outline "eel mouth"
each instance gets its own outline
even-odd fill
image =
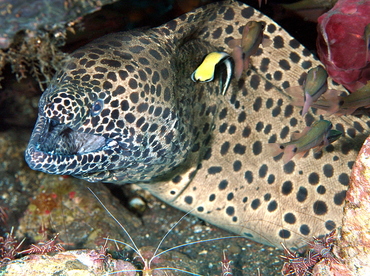
[[[39,140],[36,146],[37,149],[44,152],[49,154],[60,155],[69,155],[82,154],[97,151],[103,148],[107,143],[107,139],[102,136],[95,135],[76,131],[67,126],[56,121],[48,119],[48,121],[45,126],[44,132],[40,136]]]
[[[119,154],[123,151],[127,151],[127,149],[122,148],[117,141],[103,136],[91,134],[75,130],[68,126],[47,118],[43,116],[39,116],[25,153],[25,159],[31,169],[37,170],[52,174],[71,175],[78,177],[78,175],[95,173],[104,171],[108,166],[112,165],[111,158],[113,152]]]

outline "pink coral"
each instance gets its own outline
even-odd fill
[[[339,0],[333,8],[328,12],[319,17],[318,22],[318,30],[317,49],[320,60],[324,63],[329,74],[335,81],[343,85],[352,92],[363,86],[370,77],[370,70],[369,55],[367,55],[368,47],[365,42],[364,35],[365,26],[370,23],[370,1],[366,0]]]

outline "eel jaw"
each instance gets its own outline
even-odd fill
[[[109,156],[114,152],[127,151],[121,147],[118,142],[112,139],[97,135],[76,131],[64,124],[62,124],[44,117],[45,116],[39,116],[32,134],[27,148],[25,154],[25,159],[31,169],[41,171],[46,173],[64,175],[72,175],[80,178],[82,174],[94,174],[105,170],[111,163]]]

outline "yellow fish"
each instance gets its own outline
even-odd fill
[[[224,95],[230,83],[232,75],[232,71],[233,71],[231,62],[229,58],[229,54],[222,52],[211,52],[205,57],[203,61],[191,75],[191,79],[195,82],[199,81],[200,82],[209,82],[214,80],[216,68],[218,65],[223,64],[225,65],[227,75],[224,83],[219,85],[221,85],[222,95]]]

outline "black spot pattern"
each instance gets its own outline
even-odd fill
[[[260,83],[260,77],[257,75],[252,75],[251,79],[250,80],[250,84],[253,89],[257,90]]]
[[[289,45],[294,49],[299,48],[300,44],[296,39],[292,39],[291,41],[290,39]]]
[[[265,201],[269,201],[271,199],[271,195],[272,194],[268,193],[264,195],[264,199]]]
[[[343,173],[339,175],[338,180],[342,185],[348,186],[349,184],[349,178],[348,174],[344,173]]]
[[[273,46],[275,49],[279,49],[284,47],[284,39],[280,36],[275,36],[273,40]]]
[[[286,70],[284,71],[290,70],[291,67],[288,61],[284,59],[285,60],[280,60],[279,62],[279,66],[284,70]]]
[[[299,186],[299,189],[297,193],[296,198],[298,202],[303,202],[307,199],[308,193],[307,189],[306,188],[301,186],[300,188]]]
[[[260,70],[263,72],[267,72],[269,68],[270,60],[269,58],[263,58],[260,65]]]
[[[285,229],[283,229],[279,231],[279,236],[283,239],[289,239],[291,235],[290,231]]]
[[[268,184],[273,184],[275,181],[275,175],[271,174],[269,175],[267,180]]]
[[[274,212],[273,211],[277,210],[278,205],[276,201],[274,200],[272,201],[268,204],[267,210],[270,212]]]
[[[329,164],[325,164],[323,167],[323,172],[325,176],[329,178],[333,176],[334,171],[333,166]]]
[[[241,14],[244,18],[248,19],[253,16],[254,12],[254,9],[250,7],[243,9],[241,13]]]
[[[284,221],[290,224],[294,224],[296,222],[296,218],[294,214],[292,213],[287,213],[286,215],[285,213],[284,220]]]
[[[292,182],[288,180],[289,181],[285,181],[282,186],[282,189],[281,190],[283,195],[288,195],[292,192],[293,188],[293,186]]]
[[[182,179],[183,178],[179,175],[175,176],[172,180],[173,183],[179,183]]]
[[[319,185],[316,189],[317,193],[320,194],[325,194],[326,193],[326,189],[325,186]]]
[[[329,220],[325,222],[325,226],[328,231],[331,231],[336,228],[336,226],[335,222],[334,222],[330,220]]]
[[[296,53],[295,52],[291,52],[290,55],[290,59],[292,62],[297,64],[300,60],[300,56]]]
[[[346,197],[346,191],[341,191],[343,192],[336,193],[334,197],[334,203],[337,205],[341,206],[343,204]]]
[[[193,198],[190,196],[186,196],[184,200],[186,204],[187,203],[189,205],[191,205],[193,201]]]
[[[255,110],[257,113],[260,109],[262,104],[262,99],[261,97],[257,97],[255,100],[255,101],[253,105],[254,112]]]
[[[308,225],[304,224],[302,225],[301,225],[299,230],[301,234],[306,236],[310,234],[310,229]]]
[[[258,122],[256,125],[256,131],[259,132],[262,130],[263,130],[264,124],[263,122]]]
[[[235,162],[234,160],[233,166],[233,170],[236,172],[240,171],[240,170],[242,166],[242,165],[241,161],[237,160]]]
[[[262,145],[261,141],[256,141],[253,145],[253,154],[255,155],[259,155],[262,151]]]
[[[314,172],[310,174],[308,178],[308,182],[312,185],[315,185],[319,183],[319,175],[316,173]]]
[[[324,201],[316,200],[318,201],[314,202],[313,206],[313,210],[316,215],[323,215],[327,213],[328,209],[327,205]]]
[[[310,61],[303,61],[301,64],[302,67],[307,70],[312,67],[312,62]]]
[[[266,175],[268,170],[268,166],[265,164],[264,164],[260,167],[259,172],[259,177],[264,178]]]
[[[226,209],[226,214],[230,216],[233,216],[235,214],[235,210],[234,207],[230,206],[229,205]]]
[[[289,162],[285,164],[283,168],[284,168],[284,171],[286,174],[290,174],[294,172],[295,165],[294,161],[289,161]]]
[[[228,185],[228,181],[226,180],[222,180],[219,184],[218,186],[219,190],[225,190],[226,189]]]
[[[243,155],[245,152],[246,148],[247,147],[238,143],[234,146],[233,152],[234,151],[235,154]]]
[[[260,207],[261,203],[260,199],[256,198],[258,199],[254,199],[251,203],[251,207],[254,211],[255,210],[259,207]]]
[[[288,126],[286,126],[281,130],[280,134],[280,138],[283,139],[285,139],[288,135],[289,134],[289,130],[290,130]]]
[[[213,166],[209,168],[208,171],[209,174],[216,174],[221,172],[222,171],[222,167],[218,166]]]
[[[246,126],[243,130],[242,135],[244,138],[248,138],[251,133],[251,130],[249,126]]]
[[[225,155],[227,154],[230,147],[230,143],[227,141],[223,143],[220,150],[220,154],[224,156]]]
[[[269,33],[272,33],[276,31],[276,26],[273,24],[269,24],[266,29]]]
[[[241,123],[245,121],[246,117],[246,113],[243,111],[239,114],[238,118],[238,122]]]
[[[253,181],[253,173],[250,171],[246,171],[244,177],[246,179],[249,184],[251,184]]]

